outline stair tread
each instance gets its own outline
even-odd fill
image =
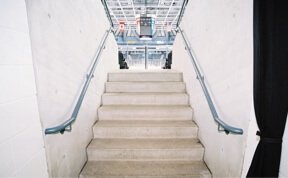
[[[164,73],[180,74],[183,73],[176,70],[170,69],[172,70],[164,70],[154,69],[156,70],[152,69],[146,70],[147,69],[143,70],[139,69],[135,70],[131,69],[133,70],[117,70],[109,72],[109,74],[119,74],[117,73],[124,74],[122,73],[127,74],[145,74],[150,73],[154,74],[157,73],[155,74],[159,73],[163,74]]]
[[[113,92],[109,93],[103,93],[104,96],[116,96],[120,95],[123,96],[121,95],[127,96],[125,95],[132,96],[143,96],[156,95],[167,96],[174,95],[181,96],[186,95],[184,96],[188,95],[188,94],[184,92],[180,93],[182,92],[177,93],[173,92],[165,92],[167,93],[159,92],[140,92],[142,93],[136,92],[123,93],[121,92]]]
[[[188,94],[183,92],[177,93],[150,92],[142,92],[144,93],[138,92],[132,92],[130,93],[104,93],[102,96],[102,101],[103,105],[124,105],[122,104],[131,105],[136,105],[134,104],[143,105],[188,105],[189,103],[189,98]]]
[[[189,120],[178,121],[170,120],[100,120],[102,121],[98,121],[94,126],[95,127],[197,127],[195,123],[193,121]]]
[[[94,134],[94,138],[193,138],[197,137],[198,128],[195,123],[191,120],[99,120],[93,127]]]
[[[170,92],[182,93],[186,91],[186,86],[184,82],[180,81],[120,81],[122,82],[114,81],[108,81],[110,82],[106,82],[105,87],[106,93],[114,92],[122,92],[126,93],[133,92],[140,92],[138,93],[145,92],[143,93],[152,92],[162,92],[167,93],[165,92],[172,93]]]
[[[135,112],[145,112],[142,114],[152,114],[148,111],[162,112],[166,111],[175,113],[179,111],[191,111],[192,113],[192,108],[188,105],[102,105],[98,110],[98,112],[108,111],[109,112],[125,111],[130,113]]]
[[[113,138],[108,138],[103,139],[97,138],[92,140],[92,141],[88,147],[88,149],[164,149],[162,150],[169,149],[187,149],[196,148],[200,148],[204,147],[200,144],[198,139],[192,138],[166,138],[162,139],[150,138],[144,138],[130,139],[120,138],[117,139]]]
[[[162,112],[165,111],[173,112],[182,111],[191,111],[192,113],[192,108],[188,105],[102,105],[98,110],[98,112],[105,111],[111,111],[116,112],[121,110],[122,111],[127,111],[131,112],[140,111],[144,112],[148,114],[148,111]]]
[[[136,70],[138,71],[120,71],[110,72],[108,75],[108,81],[182,81],[183,79],[182,74],[181,72],[173,71],[163,71],[165,70],[159,71],[161,70],[155,71],[157,70],[149,71],[142,71]]]
[[[98,110],[99,121],[100,120],[158,120],[172,120],[170,119],[177,120],[192,120],[193,115],[193,111],[191,107],[187,105],[176,105],[178,106],[172,105],[102,105]]]
[[[89,176],[100,176],[102,177],[105,176],[118,178],[121,177],[146,177],[152,178],[150,177],[174,178],[179,177],[177,178],[184,177],[211,177],[210,172],[206,166],[203,161],[88,161],[80,176],[82,177]]]
[[[193,109],[188,105],[156,105],[158,106],[152,105],[103,105],[98,109],[106,109],[113,110],[117,109],[115,110],[122,109],[150,109],[154,110],[163,109]]]
[[[123,84],[184,84],[184,82],[182,81],[107,81],[106,84],[108,83]]]

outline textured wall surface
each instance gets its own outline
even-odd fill
[[[288,166],[288,128],[287,130],[288,126],[288,114],[287,117],[285,132],[283,138],[282,148],[281,163],[280,168],[279,177],[283,178],[288,177],[288,168],[287,170]]]
[[[1,0],[0,3],[0,86],[0,169],[0,177],[48,177],[48,176],[43,137],[39,116],[36,92],[36,87],[33,66],[29,33],[26,8],[24,0]]]
[[[194,119],[199,127],[199,137],[205,148],[205,154],[204,158],[214,177],[239,177],[241,176],[247,137],[247,131],[251,117],[252,103],[252,91],[253,39],[253,1],[247,0],[237,0],[233,1],[225,0],[195,0],[189,2],[182,21],[180,25],[185,32],[189,40],[196,57],[205,75],[205,80],[207,83],[221,118],[229,124],[240,127],[244,129],[244,135],[227,135],[218,131],[199,83],[197,80],[188,55],[185,49],[183,41],[179,33],[177,37],[173,49],[173,61],[172,68],[179,70],[184,72],[184,79],[187,84],[187,89],[190,95],[190,102],[194,110]]]
[[[85,78],[90,65],[103,35],[110,26],[103,7],[101,1],[87,0],[79,0],[75,1],[67,0],[60,1],[32,0],[26,0],[27,6],[33,58],[35,65],[36,79],[40,117],[44,128],[57,125],[69,118],[75,102]],[[67,132],[64,134],[45,135],[45,139],[49,176],[56,177],[77,177],[87,159],[86,154],[86,148],[92,137],[92,126],[97,119],[97,109],[101,102],[101,95],[104,90],[104,83],[107,77],[107,72],[116,69],[118,64],[117,57],[117,46],[112,34],[110,34],[104,51],[98,64],[96,72],[89,89],[84,100],[76,122],[72,125],[72,132]]]

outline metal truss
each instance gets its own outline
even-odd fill
[[[176,30],[178,21],[183,14],[181,11],[185,6],[182,5],[188,0],[102,0],[106,1],[108,13],[107,14],[111,20],[114,28],[116,40],[121,51],[141,51],[140,46],[146,45],[150,46],[154,46],[157,50],[164,51],[171,50],[172,45],[174,41],[176,34]],[[144,41],[139,38],[139,29],[137,25],[137,20],[142,14],[146,14],[149,17],[153,17],[155,22],[154,26],[153,37],[150,41]],[[119,26],[120,22],[125,24],[125,28],[124,32],[119,30]]]
[[[114,26],[117,30],[120,21],[124,23],[126,28],[135,29],[137,28],[136,19],[138,17],[142,14],[147,14],[147,16],[154,17],[155,21],[155,29],[165,29],[166,31],[167,26],[171,26],[171,29],[175,29],[177,24],[177,20],[179,17],[181,8],[184,0],[106,0]]]

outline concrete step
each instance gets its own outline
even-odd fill
[[[88,161],[81,174],[80,173],[80,178],[93,178],[91,177],[98,178],[197,178],[210,178],[211,174],[205,164],[201,161],[141,161]]]
[[[141,161],[146,160],[191,160],[199,160],[199,161],[203,159],[204,150],[203,146],[199,143],[198,139],[190,139],[192,138],[180,139],[171,138],[169,139],[94,139],[87,148],[88,160],[137,160]]]
[[[176,71],[170,70],[149,71],[134,71],[128,70],[130,71],[121,70],[123,71],[118,71],[109,73],[108,76],[108,81],[119,82],[127,81],[129,82],[140,81],[138,82],[149,81],[183,81],[182,73]]]
[[[156,121],[146,120],[121,120],[117,121],[117,120],[112,121],[108,120],[97,121],[93,128],[94,138],[196,138],[197,136],[198,128],[193,121],[189,120],[184,121],[154,120]]]
[[[106,82],[105,89],[106,93],[133,92],[147,93],[148,92],[157,92],[172,93],[170,92],[182,93],[186,91],[185,83],[183,82]]]
[[[104,93],[102,96],[102,104],[105,105],[188,105],[189,103],[189,97],[187,93]]]
[[[98,114],[99,120],[192,120],[192,108],[189,106],[153,106],[121,105],[117,105],[111,106],[105,105],[107,106],[103,106],[98,109]]]
[[[79,177],[124,178],[177,178],[200,177],[211,177],[210,173],[203,161],[204,148],[197,138],[197,134],[198,128],[192,120],[193,111],[189,104],[189,97],[186,93],[186,87],[181,73],[172,70],[150,71],[131,71],[124,70],[108,73],[108,81],[105,87],[106,92],[102,97],[102,105],[98,110],[98,122],[93,126],[94,138],[87,148],[88,161],[81,173]]]

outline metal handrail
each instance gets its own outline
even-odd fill
[[[234,134],[238,134],[242,135],[243,133],[243,129],[231,126],[226,123],[220,119],[216,109],[210,95],[208,90],[204,81],[204,76],[201,72],[199,68],[195,57],[192,52],[191,48],[183,31],[179,26],[178,28],[178,32],[179,30],[183,39],[187,50],[194,68],[195,72],[200,83],[201,87],[203,91],[209,106],[211,112],[215,122],[218,124],[218,130],[221,131],[225,131],[226,134],[232,133]]]
[[[98,58],[100,57],[101,53],[105,47],[105,44],[108,36],[112,29],[112,27],[110,27],[109,30],[106,31],[101,41],[95,56],[94,57],[91,66],[87,75],[86,74],[86,79],[81,91],[81,92],[77,100],[77,102],[72,113],[70,118],[64,122],[54,127],[46,128],[45,130],[45,134],[50,134],[59,133],[59,131],[62,135],[65,131],[71,131],[72,129],[72,123],[74,123],[76,119],[80,109],[87,90],[91,81],[91,79],[95,76],[93,75],[98,62]]]
[[[101,1],[103,5],[107,16],[109,21],[112,28],[114,28],[114,25],[110,14],[108,6],[106,0],[101,0]]]
[[[182,6],[177,20],[176,27],[179,27],[181,19],[182,19],[185,7],[187,5],[188,1],[186,0],[184,0]]]

